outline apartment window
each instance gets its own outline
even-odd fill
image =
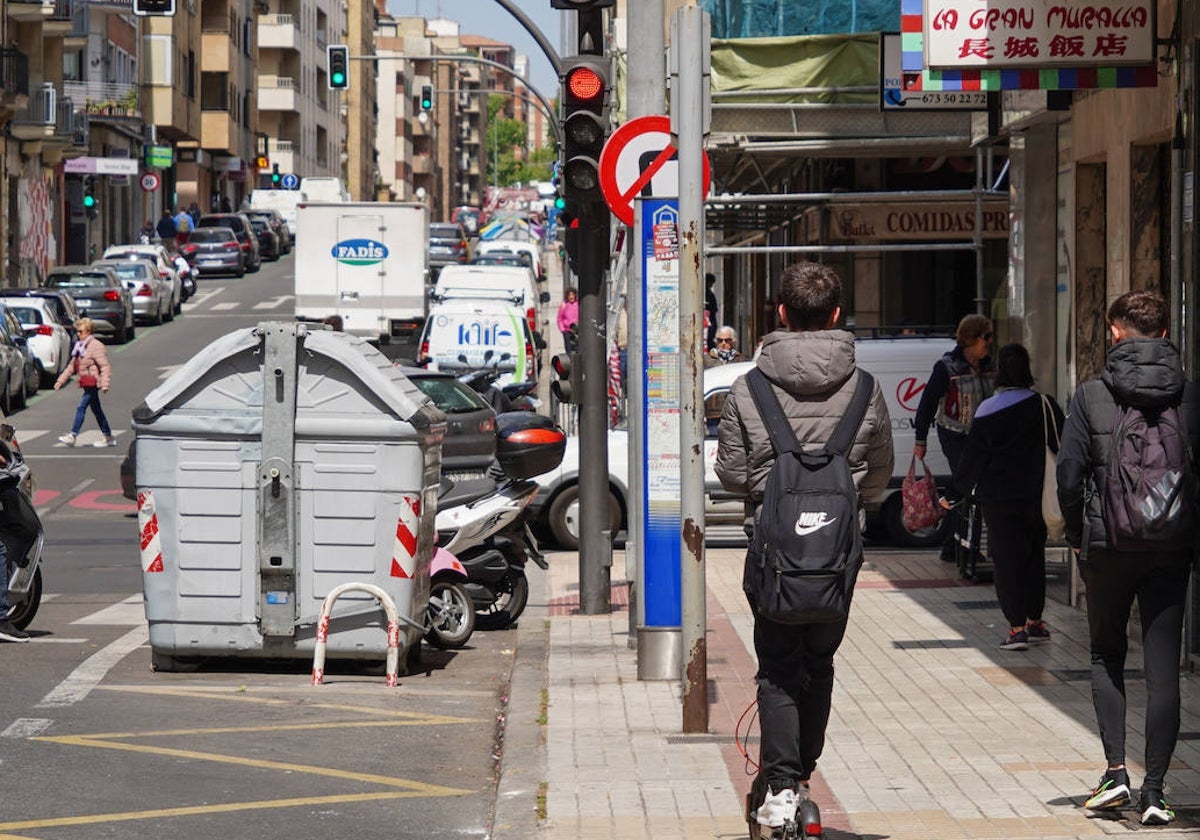
[[[172,59],[174,54],[172,36],[168,35],[146,35],[143,39],[143,55],[145,59],[145,68],[147,72],[146,83],[150,85],[163,86],[173,86],[176,74]]]
[[[187,60],[185,86],[185,95],[189,98],[195,98],[196,92],[196,78],[197,68],[196,55],[194,50],[189,50]]]
[[[252,100],[251,102],[252,94],[248,92],[244,94],[242,101],[242,113],[248,117],[252,112]],[[247,118],[247,124],[249,121]]]
[[[67,81],[83,81],[83,72],[84,60],[82,51],[64,53],[63,60],[63,78]]]
[[[251,23],[248,17],[243,23],[242,37],[243,43],[242,47],[244,55],[248,57],[251,55],[251,31],[250,27]]]

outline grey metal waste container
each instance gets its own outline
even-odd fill
[[[288,322],[261,324],[220,337],[149,394],[133,413],[145,608],[155,669],[174,669],[190,658],[219,655],[270,658],[312,656],[321,602],[334,587],[349,582],[375,584],[391,596],[399,612],[420,624],[427,606],[444,417],[376,348],[353,336]],[[331,621],[326,653],[329,659],[384,659],[388,643],[385,617],[369,595],[352,591],[339,599]],[[401,623],[401,654],[410,664],[420,644],[420,628]]]

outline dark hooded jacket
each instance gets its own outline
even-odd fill
[[[1106,530],[1102,516],[1102,498],[1111,456],[1113,426],[1118,404],[1151,411],[1178,405],[1186,423],[1193,454],[1200,451],[1200,409],[1195,384],[1185,379],[1177,349],[1165,338],[1126,338],[1108,350],[1105,366],[1099,378],[1090,380],[1079,387],[1070,400],[1057,461],[1058,496],[1065,521],[1065,538],[1071,547],[1107,548]],[[1190,550],[1191,546],[1180,546],[1181,551]]]
[[[777,330],[766,337],[756,364],[773,386],[781,407],[803,447],[809,451],[823,447],[848,408],[857,382],[853,334],[839,330],[794,332]],[[748,515],[761,503],[766,480],[775,459],[775,453],[744,376],[734,381],[718,427],[719,442],[715,471],[725,489],[749,499]],[[892,475],[894,457],[890,416],[877,380],[866,413],[848,455],[852,475],[862,502],[882,494]]]

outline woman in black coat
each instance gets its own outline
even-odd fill
[[[999,647],[1008,650],[1027,650],[1030,643],[1050,640],[1042,618],[1045,601],[1045,545],[1047,534],[1041,511],[1041,502],[1047,440],[1055,452],[1065,416],[1053,397],[1033,391],[1029,352],[1017,342],[1003,346],[997,356],[996,393],[979,404],[961,459],[954,473],[955,488],[964,495],[972,494],[980,504],[987,529],[997,597],[1011,629]]]

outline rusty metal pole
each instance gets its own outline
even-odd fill
[[[702,733],[708,731],[704,490],[703,309],[704,210],[703,175],[705,112],[704,85],[707,81],[710,34],[708,15],[694,5],[678,8],[672,19],[671,53],[672,61],[671,129],[678,150],[680,254],[679,301],[680,337],[680,432],[682,537],[680,555],[683,720],[683,733]]]

